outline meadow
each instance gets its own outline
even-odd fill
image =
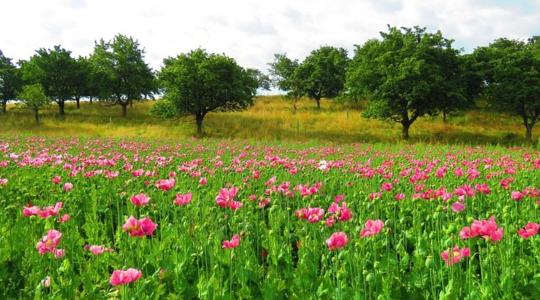
[[[255,99],[255,105],[243,112],[210,113],[205,119],[204,127],[207,138],[279,141],[309,141],[329,143],[393,143],[400,142],[400,125],[396,123],[362,118],[363,104],[351,105],[332,100],[323,100],[321,111],[315,110],[315,102],[305,99],[299,101],[297,111],[293,110],[291,103],[279,96],[260,96]],[[82,137],[144,138],[163,139],[173,141],[192,137],[196,131],[193,117],[178,118],[173,120],[164,120],[150,115],[150,109],[155,101],[145,101],[128,108],[128,118],[121,117],[121,109],[117,106],[108,106],[97,103],[82,103],[78,110],[72,102],[67,104],[65,119],[61,120],[57,117],[57,105],[52,105],[43,112],[42,124],[37,127],[31,113],[11,106],[7,114],[0,114],[1,134],[12,135],[61,137],[65,136]],[[411,126],[411,142],[418,142],[434,144],[499,145],[520,145],[525,143],[523,138],[524,128],[519,118],[482,110],[474,110],[451,116],[446,124],[440,116],[421,118]],[[538,140],[538,135],[534,135],[533,140]]]
[[[341,145],[309,142],[261,142],[187,139],[173,143],[149,139],[64,138],[7,137],[0,142],[0,279],[0,298],[71,299],[398,299],[538,299],[540,295],[540,213],[540,154],[529,147],[477,146],[360,144]],[[326,111],[322,115],[340,114]]]

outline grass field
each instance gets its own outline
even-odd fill
[[[278,96],[264,96],[256,98],[254,107],[242,112],[212,113],[205,118],[204,126],[208,138],[283,141],[315,141],[340,143],[373,142],[393,143],[400,142],[400,124],[369,120],[361,117],[361,108],[323,100],[321,111],[317,111],[313,102],[306,100],[300,101],[297,112],[293,111],[290,103]],[[6,115],[0,114],[1,133],[9,135],[49,136],[117,137],[146,138],[176,140],[192,136],[196,130],[193,119],[189,117],[165,121],[150,115],[149,111],[154,102],[148,101],[137,104],[129,109],[127,118],[120,117],[120,106],[112,107],[97,103],[91,104],[83,103],[80,110],[71,103],[67,105],[65,120],[60,120],[56,117],[57,107],[53,105],[43,112],[42,125],[36,126],[30,112],[11,107]],[[450,117],[445,125],[439,117],[422,118],[411,127],[411,138],[412,142],[467,144],[495,144],[512,145],[524,143],[523,134],[524,129],[519,119],[504,115],[478,111],[473,111]],[[536,133],[534,140],[539,139]]]

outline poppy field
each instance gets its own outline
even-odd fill
[[[540,152],[529,148],[362,144],[352,145],[281,144],[193,139],[175,143],[136,140],[3,138],[0,145],[0,299],[272,299],[539,299],[540,292]]]

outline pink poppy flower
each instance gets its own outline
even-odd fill
[[[4,186],[8,184],[8,179],[4,178],[0,178],[0,186]]]
[[[41,240],[37,243],[36,248],[41,255],[45,254],[46,253],[52,253],[54,254],[57,247],[60,242],[62,235],[59,231],[51,229],[52,230],[49,230],[45,236],[43,236]]]
[[[206,185],[208,182],[206,178],[205,177],[201,177],[199,180],[199,185],[202,186]]]
[[[59,184],[61,181],[61,177],[57,175],[58,176],[54,176],[51,180],[52,183],[55,184]]]
[[[73,188],[73,184],[68,182],[64,184],[63,189],[66,192],[68,192],[72,190]]]
[[[329,239],[326,240],[326,244],[329,250],[331,251],[341,249],[346,246],[348,242],[348,238],[345,232],[336,232],[331,235]]]
[[[164,179],[158,180],[155,184],[156,188],[157,188],[163,191],[168,191],[172,189],[175,185],[176,182],[174,178],[169,178],[171,179]]]
[[[518,191],[513,191],[511,194],[511,196],[512,200],[517,201],[521,201],[523,199],[524,195],[522,192]]]
[[[69,214],[65,214],[58,220],[60,223],[64,223],[70,220],[70,216]]]
[[[135,195],[130,198],[131,203],[138,207],[143,206],[148,204],[150,200],[150,197],[149,197],[143,193],[141,193],[136,195]]]
[[[130,216],[126,222],[122,227],[125,232],[128,232],[131,237],[136,237],[151,236],[157,227],[157,224],[153,223],[151,219],[147,217],[139,220],[132,216]]]
[[[42,210],[37,206],[27,206],[23,208],[23,212],[22,212],[25,217],[29,217],[31,216],[38,215],[38,213]]]
[[[451,206],[452,211],[456,212],[456,213],[460,212],[464,210],[466,206],[461,202],[457,201],[459,202],[454,202]]]
[[[130,268],[126,270],[115,270],[112,274],[110,280],[110,284],[114,286],[122,285],[126,285],[136,281],[139,280],[142,275],[142,271],[132,268]]]
[[[177,194],[174,203],[175,204],[179,206],[187,205],[187,204],[191,203],[192,199],[192,193],[188,193],[184,194]]]
[[[106,246],[100,245],[85,245],[84,249],[89,251],[93,254],[97,256],[102,254],[105,252],[113,252],[113,249],[105,247]]]
[[[233,210],[237,210],[243,206],[243,203],[239,201],[234,200],[238,192],[238,188],[234,187],[228,188],[230,189],[224,188],[220,189],[218,196],[216,196],[215,200],[218,205],[223,208],[229,208]]]
[[[404,199],[405,199],[405,194],[403,193],[398,193],[400,194],[396,194],[394,198],[395,198],[396,201],[400,201]]]
[[[227,249],[232,249],[238,247],[240,243],[240,236],[237,234],[236,234],[229,240],[224,240],[222,243],[222,248]]]
[[[469,257],[470,255],[470,249],[466,247],[460,249],[457,245],[452,249],[448,249],[444,251],[441,253],[441,257],[445,262],[448,266],[458,263],[465,257]]]
[[[304,219],[309,221],[307,222],[314,223],[320,221],[323,217],[325,212],[324,209],[320,208],[313,208],[309,207],[307,208],[302,208],[296,211],[295,214],[299,219]]]
[[[46,288],[50,287],[51,283],[51,278],[48,276],[47,276],[41,281],[41,285]]]
[[[523,228],[518,230],[518,233],[522,238],[527,239],[539,233],[540,229],[540,224],[530,222]]]
[[[470,227],[464,227],[460,232],[460,239],[467,239],[477,237],[479,236],[491,241],[496,242],[502,239],[504,232],[502,228],[499,228],[493,217],[488,220],[475,220]]]
[[[384,226],[384,222],[381,220],[368,220],[365,224],[365,228],[361,230],[360,237],[365,238],[363,237],[373,236],[377,235],[382,229]]]

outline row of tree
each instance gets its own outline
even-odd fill
[[[8,100],[19,98],[23,101],[31,95],[38,100],[40,91],[50,100],[58,103],[59,113],[63,117],[65,101],[76,100],[78,108],[80,98],[98,99],[121,106],[123,115],[127,115],[127,108],[133,101],[158,95],[163,96],[163,101],[158,101],[152,109],[153,113],[166,117],[193,114],[200,134],[204,117],[210,112],[240,110],[250,106],[258,88],[269,88],[269,82],[286,93],[295,110],[298,99],[308,97],[314,100],[319,108],[321,98],[330,98],[369,101],[363,116],[397,122],[402,125],[402,137],[408,139],[410,127],[420,116],[442,114],[445,122],[448,114],[473,107],[479,97],[486,100],[492,110],[520,116],[526,129],[525,139],[532,140],[532,130],[540,114],[540,38],[534,37],[526,41],[499,39],[485,47],[479,47],[469,54],[463,54],[452,46],[453,41],[444,37],[441,32],[429,33],[424,27],[398,28],[389,26],[379,39],[373,39],[357,46],[351,60],[345,49],[325,46],[313,51],[302,61],[290,59],[284,54],[277,54],[270,64],[270,78],[257,70],[240,67],[232,58],[219,54],[210,54],[200,49],[165,59],[161,71],[155,72],[144,62],[144,52],[136,40],[119,34],[110,42],[100,41],[96,43],[92,54],[87,57],[74,58],[69,51],[59,46],[49,49],[39,49],[30,59],[14,64],[0,53],[0,97],[4,111]],[[31,92],[23,90],[23,86],[30,86]]]
[[[368,106],[363,114],[367,117],[397,122],[402,125],[402,137],[407,140],[411,125],[421,116],[442,114],[445,122],[449,113],[473,107],[479,97],[485,99],[492,110],[520,116],[526,129],[525,138],[530,141],[532,137],[532,130],[540,114],[540,39],[536,36],[525,42],[517,40],[499,39],[485,47],[479,47],[470,54],[463,54],[452,46],[453,41],[444,37],[441,32],[431,33],[420,27],[408,28],[389,27],[387,32],[382,32],[381,37],[356,46],[354,57],[349,61],[346,51],[341,48],[325,47],[315,50],[301,62],[289,58],[284,54],[276,54],[274,60],[270,65],[270,72],[277,87],[287,92],[287,97],[293,101],[293,108],[300,97],[308,97],[316,101],[318,108],[321,98],[338,98],[351,100],[368,99]]]

